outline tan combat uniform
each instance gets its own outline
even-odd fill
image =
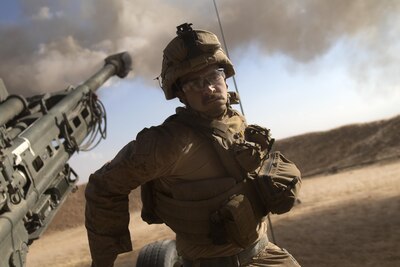
[[[138,134],[136,141],[132,141],[123,148],[113,160],[91,175],[86,190],[86,224],[92,256],[95,266],[106,266],[114,260],[117,254],[132,250],[129,229],[128,193],[144,183],[153,180],[156,194],[167,200],[206,200],[216,197],[235,186],[235,181],[227,172],[213,146],[210,141],[192,128],[174,120],[170,120],[159,126],[145,129]],[[207,228],[203,234],[202,227],[200,222],[194,234],[199,234],[199,242],[183,233],[177,232],[176,240],[178,253],[186,259],[191,260],[235,255],[244,249],[232,243],[221,245],[214,245],[207,240]],[[248,266],[268,266],[279,263],[272,266],[297,266],[289,254],[269,243],[265,250],[253,259],[258,265],[245,265]],[[222,122],[229,126],[229,131],[233,134],[242,131],[241,117],[228,113],[223,117]],[[257,227],[258,238],[266,235],[266,227],[264,221],[260,220]],[[158,209],[160,213],[169,214],[168,205],[159,204]],[[198,184],[201,188],[196,191],[196,187],[190,187],[191,184]]]

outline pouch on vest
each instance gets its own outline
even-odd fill
[[[244,142],[242,143],[238,143],[232,144],[231,148],[233,152],[235,158],[237,162],[241,167],[241,168],[247,172],[252,172],[256,170],[260,165],[262,161],[264,155],[261,155],[259,147],[257,144],[252,144],[248,142]]]
[[[236,160],[239,164],[246,172],[250,173],[255,171],[260,166],[262,162],[268,154],[271,149],[275,139],[271,138],[269,129],[264,128],[260,126],[252,124],[246,127],[244,131],[244,140],[239,141],[232,144],[231,149]]]
[[[222,219],[224,227],[227,237],[239,246],[245,248],[252,244],[257,240],[258,236],[258,221],[255,217],[252,206],[249,200],[244,195],[240,194],[241,195],[233,195],[225,205],[219,210],[219,214]]]
[[[257,176],[254,181],[261,200],[262,200],[266,213],[271,212],[275,214],[280,214],[288,212],[292,208],[297,197],[298,192],[301,186],[301,176],[300,172],[294,163],[285,158],[280,152],[273,152],[270,156],[265,165],[264,173]]]
[[[261,150],[266,151],[266,153],[269,153],[274,143],[275,139],[271,137],[270,130],[266,128],[253,124],[247,126],[244,133],[246,141],[253,142],[261,146]]]

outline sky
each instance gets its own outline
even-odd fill
[[[242,103],[244,113],[249,123],[254,123],[270,128],[273,136],[280,139],[316,131],[324,131],[348,124],[368,122],[392,117],[400,114],[400,0],[338,0],[334,1],[324,0],[216,0],[229,54],[236,71],[235,79]],[[9,92],[26,96],[63,90],[69,85],[78,85],[101,67],[106,56],[117,52],[128,51],[133,57],[133,70],[126,79],[113,78],[97,91],[107,110],[108,137],[92,152],[81,152],[73,157],[70,162],[81,177],[80,182],[86,182],[90,174],[110,159],[143,128],[162,123],[181,104],[176,100],[166,101],[162,91],[154,79],[161,71],[162,50],[175,35],[177,25],[187,22],[193,23],[193,27],[212,31],[222,38],[213,1],[155,0],[115,1],[97,0],[57,0],[15,1],[3,0],[0,12],[0,55],[2,59],[0,74]],[[229,90],[236,90],[233,81],[228,79]]]

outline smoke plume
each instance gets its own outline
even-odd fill
[[[4,81],[10,93],[28,95],[44,92],[61,90],[70,84],[76,84],[84,80],[100,67],[104,58],[108,55],[116,52],[127,51],[132,54],[134,63],[134,74],[150,81],[160,73],[162,54],[162,50],[175,34],[175,26],[185,22],[193,22],[195,27],[214,31],[219,35],[218,22],[212,1],[200,1],[193,3],[179,0],[161,1],[138,0],[134,1],[123,0],[53,1],[49,0],[29,1],[21,1],[21,18],[14,22],[0,24],[0,55],[2,62],[0,69],[0,76]],[[385,79],[388,88],[399,83],[399,50],[398,38],[400,31],[399,14],[400,1],[348,0],[325,1],[315,0],[292,1],[286,0],[253,0],[249,1],[231,0],[218,0],[217,3],[229,48],[236,51],[255,43],[265,55],[282,54],[302,63],[312,62],[325,54],[339,41],[351,40],[358,55],[350,64],[355,76],[364,81],[372,76],[391,76]]]

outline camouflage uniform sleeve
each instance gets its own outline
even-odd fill
[[[90,176],[85,192],[86,201],[85,220],[85,225],[87,229],[90,249],[93,261],[92,267],[107,266],[112,266],[117,254],[133,250],[128,227],[130,217],[128,196],[130,192],[141,184],[153,179],[167,175],[172,169],[176,160],[175,155],[179,155],[179,146],[165,147],[174,143],[169,134],[155,128],[146,129],[139,133],[136,140],[131,142],[124,147],[111,162],[106,164],[100,169]],[[168,151],[168,155],[160,155]],[[165,138],[170,142],[165,142]]]

